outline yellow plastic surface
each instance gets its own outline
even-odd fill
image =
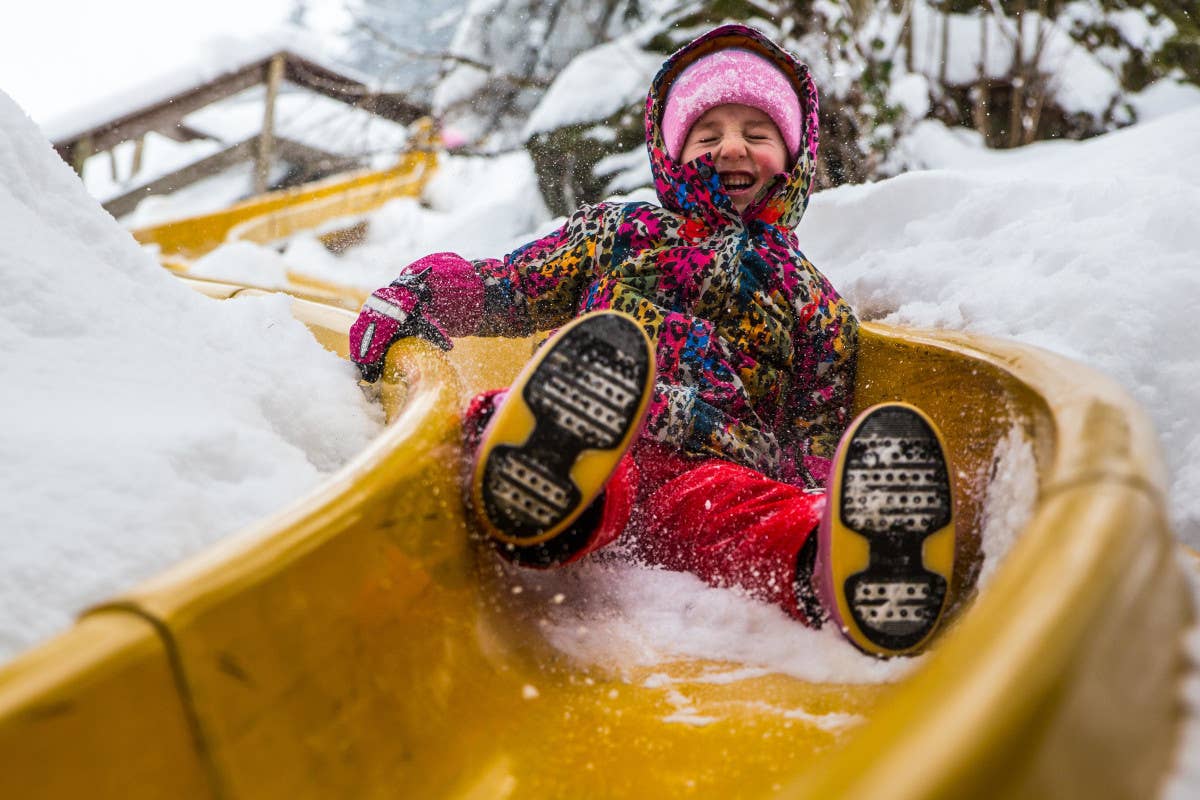
[[[70,631],[0,669],[0,798],[89,798],[118,800],[141,797],[213,797],[217,778],[210,770],[169,654],[163,639],[151,622],[124,608],[83,617]]]
[[[403,155],[395,166],[385,170],[356,172],[250,198],[220,211],[134,230],[133,236],[141,243],[157,245],[163,258],[194,259],[205,254],[233,238],[242,238],[259,243],[268,243],[330,220],[376,208],[393,197],[417,195],[436,165],[436,154],[431,151],[414,151]]]
[[[1181,635],[1192,613],[1163,510],[1165,476],[1150,425],[1122,390],[1090,370],[1048,353],[992,340],[865,326],[858,403],[904,398],[922,408],[941,426],[959,474],[957,505],[969,528],[958,586],[969,586],[978,564],[982,495],[995,445],[1015,425],[1035,446],[1040,492],[1035,516],[985,592],[956,597],[959,612],[920,669],[896,686],[815,685],[776,674],[715,685],[698,679],[712,664],[684,661],[652,669],[678,679],[667,686],[634,669],[628,678],[570,665],[538,632],[538,597],[512,595],[490,552],[470,541],[459,496],[458,412],[466,390],[504,384],[529,352],[529,342],[461,341],[451,355],[458,372],[432,346],[410,341],[392,349],[381,394],[393,422],[373,445],[312,495],[83,618],[78,628],[17,660],[0,675],[0,743],[39,739],[45,760],[37,765],[0,747],[0,772],[28,797],[85,797],[101,782],[127,784],[126,797],[315,798],[346,797],[781,797],[802,798],[1151,797],[1169,766],[1180,720]],[[155,670],[98,670],[112,679],[95,685],[86,661],[74,661],[84,628],[100,617],[133,612],[153,621],[162,642],[140,658]],[[139,750],[131,762],[113,755],[105,716],[81,716],[76,727],[37,731],[25,710],[54,697],[81,708],[102,707],[132,694],[148,699],[125,706]],[[297,300],[295,312],[341,352],[352,314]],[[671,692],[679,692],[708,726],[675,723]],[[80,667],[41,678],[42,665],[63,658]],[[828,726],[829,713],[862,717],[860,726]],[[40,789],[35,778],[49,768],[62,777]],[[238,289],[207,283],[206,292],[225,297]],[[161,720],[172,700],[187,710]],[[178,693],[162,688],[168,666]]]

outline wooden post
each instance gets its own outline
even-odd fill
[[[1019,0],[1016,4],[1016,31],[1013,44],[1013,62],[1010,72],[1011,96],[1010,100],[1009,147],[1016,147],[1023,143],[1023,129],[1025,94],[1027,75],[1024,54],[1025,27],[1024,20],[1026,8],[1025,0]]]
[[[145,134],[136,138],[132,161],[130,176],[131,180],[141,172],[144,154],[145,140]]]
[[[938,79],[938,83],[939,87],[945,87],[947,82],[950,42],[949,30],[950,22],[949,13],[942,11],[941,18],[940,57]]]
[[[284,72],[284,54],[277,54],[269,61],[266,79],[266,93],[262,126],[258,139],[254,187],[255,194],[265,193],[268,183],[273,150],[275,105],[279,88]]]
[[[990,82],[987,75],[988,37],[988,16],[986,11],[981,11],[980,22],[980,55],[974,112],[974,120],[975,128],[984,136],[985,142],[989,147],[993,146],[989,123],[990,111],[989,86]]]
[[[94,140],[90,135],[82,138],[75,142],[71,148],[71,163],[76,173],[82,177],[85,163],[90,156],[94,154]]]

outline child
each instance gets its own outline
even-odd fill
[[[645,122],[648,147],[660,205],[603,203],[579,209],[561,228],[499,260],[468,261],[450,252],[426,256],[368,300],[351,333],[351,352],[367,380],[378,379],[386,349],[399,336],[421,335],[449,348],[448,337],[470,335],[522,336],[563,325],[509,389],[475,397],[465,415],[469,451],[475,454],[470,503],[501,554],[521,566],[545,567],[572,562],[618,538],[649,563],[694,573],[715,586],[739,585],[813,627],[831,615],[859,647],[882,656],[910,652],[926,643],[944,609],[954,560],[950,476],[936,430],[920,411],[896,404],[868,411],[847,430],[853,391],[858,322],[850,307],[799,250],[794,230],[808,202],[817,154],[817,94],[807,68],[753,28],[726,24],[703,35],[668,58],[649,89]],[[838,468],[828,495],[825,489],[836,450]]]

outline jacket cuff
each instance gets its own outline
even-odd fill
[[[484,285],[482,279],[477,275],[471,262],[454,253],[441,252],[428,255],[414,262],[406,268],[406,272],[417,273],[427,269],[426,282],[432,294],[432,304],[426,313],[435,320],[449,336],[454,337],[475,335],[481,326],[484,309]]]

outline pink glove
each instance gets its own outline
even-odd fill
[[[381,376],[387,350],[397,339],[415,336],[423,338],[448,351],[453,346],[443,327],[425,313],[433,303],[427,277],[430,270],[427,268],[418,273],[401,275],[389,285],[375,291],[366,301],[350,330],[350,353],[352,361],[357,364],[364,379],[373,383]]]

